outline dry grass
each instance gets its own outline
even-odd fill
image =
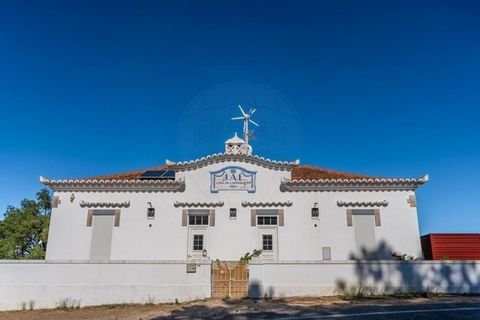
[[[347,300],[340,296],[326,297],[300,297],[254,300],[250,299],[234,300],[209,299],[185,303],[157,304],[134,304],[110,305],[95,307],[75,308],[44,310],[0,312],[0,320],[62,320],[85,319],[110,320],[152,320],[167,319],[175,317],[192,318],[207,318],[214,317],[220,319],[242,314],[254,314],[263,312],[283,314],[292,314],[298,311],[312,310],[320,308],[343,308],[352,305],[392,305],[400,303],[426,303],[430,301],[446,303],[457,302],[473,302],[480,303],[480,296],[454,296],[440,295],[433,297],[422,297],[412,296],[404,297],[386,296]]]

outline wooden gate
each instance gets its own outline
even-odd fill
[[[248,293],[248,266],[246,263],[238,262],[221,262],[217,261],[212,263],[212,298],[233,298],[235,299],[247,297]]]

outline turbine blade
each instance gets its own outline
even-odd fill
[[[233,117],[232,120],[242,120],[245,118],[241,117]]]
[[[257,126],[259,126],[259,124],[255,122],[254,121],[249,119],[249,121],[253,124]]]
[[[253,109],[250,114],[251,115],[253,115],[256,111],[256,109]]]
[[[241,106],[242,105],[238,105],[239,108],[243,116],[245,117],[246,115],[244,111]]]

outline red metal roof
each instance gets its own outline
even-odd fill
[[[443,259],[448,260],[480,260],[480,233],[433,233],[422,236],[421,239],[422,248],[425,259],[434,260],[439,260]]]

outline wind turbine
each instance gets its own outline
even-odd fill
[[[245,142],[248,145],[249,136],[253,133],[251,132],[248,130],[249,122],[257,126],[259,126],[259,124],[252,120],[251,121],[251,117],[256,111],[256,109],[250,109],[248,113],[245,113],[245,112],[239,104],[238,106],[243,116],[231,118],[233,119],[231,120],[243,120],[243,134]]]

